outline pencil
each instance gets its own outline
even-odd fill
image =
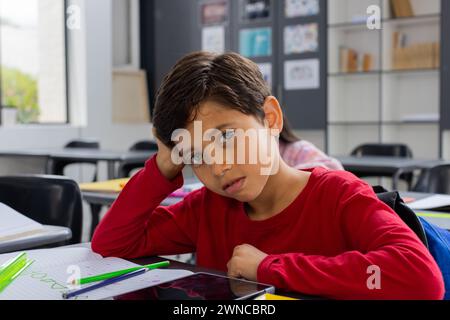
[[[74,285],[81,285],[100,281],[109,279],[138,270],[144,268],[149,270],[166,267],[170,265],[170,261],[164,261],[156,263],[135,267],[118,271],[107,273],[89,277],[78,279],[73,280],[72,283]]]
[[[81,289],[63,293],[62,295],[63,299],[69,299],[76,296],[107,286],[127,279],[146,273],[150,269],[142,268],[138,270],[133,272],[124,274],[117,277],[112,278],[108,279],[96,284]]]

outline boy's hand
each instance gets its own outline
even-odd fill
[[[244,244],[235,247],[232,258],[230,260],[227,265],[228,271],[228,276],[238,278],[242,277],[249,280],[256,281],[257,279],[257,271],[260,264],[265,257],[267,257],[267,254],[248,244]]]
[[[184,168],[184,164],[177,165],[173,163],[171,156],[172,150],[163,143],[157,138],[156,131],[157,130],[153,129],[153,134],[157,143],[158,147],[158,151],[156,159],[157,164],[159,169],[164,176],[169,180],[173,180],[182,170]]]

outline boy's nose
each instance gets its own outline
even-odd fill
[[[212,166],[213,174],[216,176],[222,176],[226,173],[225,172],[231,169],[231,164],[224,163],[222,164],[213,164]]]

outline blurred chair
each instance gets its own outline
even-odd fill
[[[413,156],[412,150],[405,144],[364,144],[357,147],[352,151],[351,155],[359,157],[362,156],[380,156],[393,157],[412,158]]]
[[[69,165],[74,164],[87,164],[94,165],[95,167],[94,175],[92,179],[92,183],[93,182],[97,181],[97,174],[98,176],[97,167],[97,162],[95,161],[63,160],[57,160],[52,163],[52,174],[57,175],[63,176],[65,168]],[[65,145],[65,149],[100,149],[100,143],[95,140],[85,139],[76,140],[72,141]]]
[[[418,192],[431,193],[450,194],[450,163],[448,164],[438,165],[428,169],[424,169],[421,173],[416,184],[412,190],[413,191]]]
[[[357,147],[351,152],[351,156],[359,157],[368,156],[398,157],[403,158],[412,158],[413,156],[412,150],[405,144],[378,144],[373,143],[369,144],[363,144]],[[381,172],[376,173],[368,172],[364,172],[358,173],[358,177],[380,177],[384,176],[391,177],[392,173],[387,173]],[[408,189],[410,190],[412,186],[413,177],[414,177],[412,173],[406,173],[401,175],[400,174],[400,179],[406,181],[408,185]]]
[[[124,178],[129,177],[132,171],[136,169],[138,169],[144,167],[145,163],[141,162],[123,161],[120,165],[118,170],[118,174],[120,178]],[[129,151],[152,151],[157,152],[158,150],[158,146],[156,142],[148,140],[145,140],[137,142],[129,148]]]
[[[22,176],[12,176],[0,177],[0,201],[26,216],[42,224],[67,227],[71,229],[72,233],[72,239],[65,244],[73,244],[81,242],[82,232],[82,205],[81,194],[78,185],[75,181],[59,176],[37,175],[26,175]]]

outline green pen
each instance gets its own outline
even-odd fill
[[[26,269],[35,261],[31,260],[28,260],[26,254],[27,253],[23,253],[14,258],[10,260],[0,267],[0,293]]]
[[[105,280],[120,276],[125,274],[145,268],[150,270],[169,266],[171,262],[167,261],[162,261],[164,262],[160,262],[131,268],[113,272],[103,274],[84,278],[79,279],[72,282],[73,285],[81,285]]]

